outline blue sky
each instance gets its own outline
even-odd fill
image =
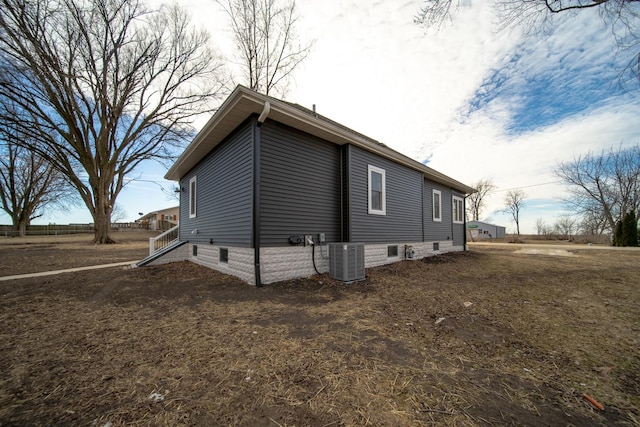
[[[413,18],[421,4],[420,0],[351,1],[337,0],[297,0],[300,17],[298,29],[301,39],[316,40],[312,54],[296,72],[286,99],[310,107],[315,103],[318,112],[377,140],[460,181],[471,184],[480,179],[492,179],[497,188],[488,200],[488,207],[483,219],[514,229],[511,219],[500,212],[507,189],[523,188],[528,198],[521,214],[521,231],[533,234],[538,217],[552,225],[564,211],[558,200],[564,191],[550,172],[558,162],[570,160],[576,155],[639,143],[640,91],[630,94],[617,87],[619,69],[630,57],[616,54],[615,41],[610,30],[602,26],[596,11],[581,12],[543,34],[528,35],[518,27],[499,31],[496,17],[486,1],[463,2],[452,23],[437,31],[426,31],[413,23]],[[150,162],[136,172],[118,200],[130,220],[136,219],[139,212],[145,213],[177,204],[169,195],[172,184],[162,179],[166,168]],[[213,0],[189,0],[180,2],[193,11],[195,23],[209,30],[218,49],[230,57],[234,54],[224,27],[225,18]],[[83,207],[65,213],[49,212],[38,223],[90,222],[90,217]],[[209,117],[202,117],[195,125],[200,128]],[[9,222],[5,214],[0,222]]]
[[[629,58],[611,54],[613,46],[608,27],[590,11],[581,15],[572,16],[557,27],[536,37],[524,37],[512,50],[506,60],[490,71],[488,75],[469,102],[469,113],[489,108],[493,102],[509,104],[511,118],[503,123],[504,129],[515,138],[520,134],[553,125],[582,112],[586,112],[605,103],[612,98],[623,98],[626,94],[619,82],[619,72]],[[600,37],[600,44],[586,43],[590,40],[597,40],[602,33],[610,37]],[[577,34],[581,35],[579,39],[573,39]]]

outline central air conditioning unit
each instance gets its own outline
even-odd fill
[[[329,271],[330,275],[333,279],[345,282],[351,282],[365,279],[364,243],[331,243],[329,246]]]

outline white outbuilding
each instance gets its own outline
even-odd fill
[[[467,221],[467,227],[468,235],[471,241],[475,241],[485,239],[504,238],[506,235],[506,228],[501,226],[478,221]]]

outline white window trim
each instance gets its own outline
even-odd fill
[[[368,192],[367,196],[368,200],[368,213],[378,215],[386,215],[386,174],[385,170],[372,165],[368,165]],[[382,178],[382,193],[381,202],[382,208],[381,210],[373,209],[372,206],[371,190],[372,192],[371,183],[372,185],[371,174],[373,172],[381,174]]]
[[[452,196],[452,215],[453,223],[457,224],[461,224],[464,223],[464,199],[460,197],[456,196]],[[457,212],[462,219],[458,219],[456,218],[456,214]],[[456,208],[456,203],[459,203],[459,209]]]
[[[190,179],[189,184],[189,190],[188,194],[189,200],[189,218],[195,218],[197,215],[197,177],[195,176]],[[195,194],[192,194],[192,190],[193,192]]]
[[[436,222],[442,222],[442,194],[440,190],[435,190],[434,188],[433,192],[432,205],[432,213],[433,221]],[[438,206],[438,210],[436,213],[436,208],[435,199],[437,194],[438,196],[439,202]]]

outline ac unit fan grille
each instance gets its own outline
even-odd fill
[[[329,252],[330,276],[334,279],[347,282],[365,279],[364,255],[364,243],[333,243],[329,245]]]

